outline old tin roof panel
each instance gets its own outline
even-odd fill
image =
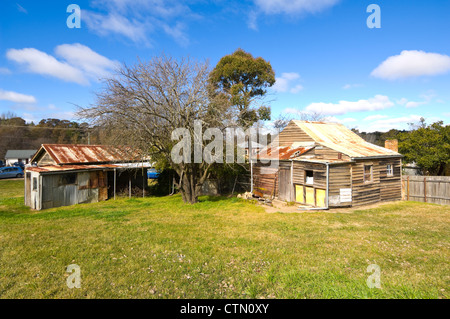
[[[112,164],[90,165],[53,165],[34,167],[36,166],[26,167],[26,171],[38,172],[40,173],[63,172],[69,171],[92,170],[116,169],[144,168],[148,168],[152,166],[147,163],[139,163],[140,166],[135,165],[138,163],[125,163],[121,164]]]
[[[378,156],[401,156],[401,154],[385,148],[367,142],[359,136],[341,124],[334,123],[299,121],[294,121],[295,124],[301,128],[301,129],[318,143],[354,158]]]
[[[273,147],[269,146],[258,153],[257,156],[258,159],[277,160],[288,160],[299,156],[305,153],[313,148],[313,146],[299,146],[294,143],[289,146],[279,146]]]
[[[127,148],[122,148],[104,145],[81,145],[59,144],[43,144],[42,147],[52,158],[58,164],[73,164],[98,163],[132,161],[139,160],[139,158],[135,152],[133,153]]]

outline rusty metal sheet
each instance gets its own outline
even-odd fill
[[[119,162],[134,161],[140,160],[143,157],[137,152],[128,147],[117,147],[106,145],[82,145],[60,144],[43,144],[42,147],[52,158],[57,164],[74,164],[97,163]]]
[[[274,160],[288,160],[300,156],[313,148],[312,146],[306,147],[302,146],[298,148],[295,143],[289,146],[268,147],[264,149],[257,154],[257,159]]]
[[[399,153],[367,142],[355,133],[350,130],[343,125],[338,123],[313,122],[293,120],[295,124],[319,144],[323,145],[354,158],[378,156],[402,156]]]

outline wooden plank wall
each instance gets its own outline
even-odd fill
[[[281,133],[277,136],[278,140],[280,146],[289,145],[295,142],[313,142],[315,141],[294,123],[292,122],[287,126],[285,127]]]
[[[259,192],[265,195],[272,196],[273,194],[276,198],[278,195],[278,183],[279,185],[278,176],[278,168],[274,168],[264,167],[264,165],[260,163],[255,163],[253,167],[253,187],[254,191]]]
[[[402,193],[401,186],[401,159],[390,159],[381,159],[379,163],[380,173],[380,186],[381,196],[380,201],[392,201],[401,200]],[[393,176],[387,176],[387,165],[393,165]]]
[[[370,204],[378,202],[381,200],[380,189],[380,168],[378,160],[361,160],[352,165],[352,205],[357,206]],[[364,165],[373,165],[373,177],[372,182],[364,182]]]
[[[401,200],[401,160],[398,158],[383,158],[385,159],[371,160],[358,160],[352,167],[352,190],[353,204],[354,206],[370,204],[382,201],[388,201]],[[364,171],[364,165],[369,165],[373,164],[373,178],[372,182],[365,183],[363,175]],[[387,165],[389,164],[393,165],[393,176],[387,176]]]
[[[339,159],[339,154],[341,154],[341,159],[344,160],[350,160],[349,156],[346,155],[325,146],[316,146],[315,150],[314,148],[315,154],[315,158],[320,159],[324,159],[328,160],[332,159],[335,160]]]
[[[340,203],[340,190],[344,188],[348,189],[352,187],[351,175],[351,164],[334,165],[330,165],[329,170],[329,195],[330,199],[336,196],[337,200],[336,203],[332,204],[333,200],[330,200],[330,206],[335,207],[340,207],[351,206],[351,202]]]
[[[402,176],[402,196],[403,200],[419,201],[444,205],[450,205],[450,176]]]

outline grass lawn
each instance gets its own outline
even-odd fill
[[[294,214],[268,213],[260,206],[234,198],[201,198],[200,204],[184,205],[180,196],[111,200],[106,202],[51,209],[43,211],[32,211],[23,205],[23,181],[12,181],[0,181],[0,298],[7,298],[448,298],[450,287],[450,207],[413,202],[399,202],[379,205],[375,208],[336,213],[311,212]],[[81,269],[81,289],[69,289],[66,284],[66,266],[77,263]],[[365,282],[370,275],[366,270],[371,263],[381,267],[381,289],[370,289]]]

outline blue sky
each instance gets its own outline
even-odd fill
[[[10,111],[30,121],[38,122],[42,118],[52,117],[73,120],[77,105],[86,106],[95,102],[95,92],[102,88],[98,78],[109,76],[119,63],[133,64],[138,59],[147,59],[162,52],[177,57],[188,55],[200,60],[209,60],[212,68],[221,57],[239,48],[270,61],[276,73],[277,82],[264,101],[271,104],[273,119],[280,114],[294,114],[300,112],[320,112],[332,120],[365,131],[409,128],[407,123],[416,122],[422,115],[429,123],[439,120],[450,123],[450,1],[348,0],[285,0],[209,1],[195,0],[187,1],[139,0],[41,1],[7,0],[2,2],[0,17],[0,114]],[[72,2],[81,8],[81,28],[68,28],[66,22],[70,14],[65,11]],[[370,14],[366,10],[371,3],[379,5],[381,14],[381,28],[368,28],[366,21]]]

